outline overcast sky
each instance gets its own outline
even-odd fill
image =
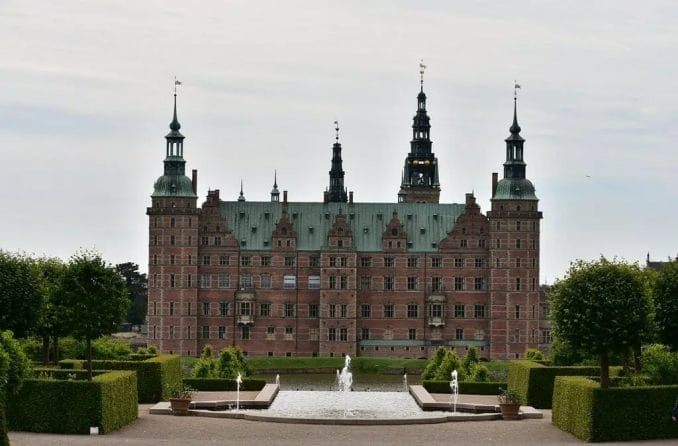
[[[112,263],[134,261],[147,271],[147,208],[155,179],[163,173],[164,139],[171,117],[173,79],[181,80],[178,103],[188,169],[198,168],[200,204],[209,188],[221,190],[222,199],[236,199],[242,178],[247,200],[268,200],[275,168],[280,188],[289,191],[289,201],[320,201],[328,180],[335,119],[340,121],[346,185],[360,202],[396,202],[404,158],[408,152],[419,84],[419,59],[428,66],[425,77],[433,147],[440,165],[441,202],[463,202],[465,193],[474,191],[483,211],[489,208],[491,172],[503,172],[505,139],[511,122],[514,78],[521,84],[517,110],[524,138],[528,177],[535,184],[542,212],[541,281],[550,283],[564,274],[571,260],[610,256],[643,262],[647,253],[660,260],[678,254],[678,56],[678,2],[668,1],[348,1],[53,1],[4,0],[0,4],[0,131],[3,174],[0,178],[0,245],[2,249],[69,258],[79,247],[96,248]]]

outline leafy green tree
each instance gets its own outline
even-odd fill
[[[66,316],[67,326],[70,332],[75,338],[85,340],[87,357],[88,379],[92,379],[92,340],[104,335],[109,335],[114,332],[125,316],[129,306],[129,299],[127,290],[121,276],[96,253],[85,252],[74,255],[62,277],[57,301],[67,309]]]
[[[247,376],[251,373],[250,369],[242,352],[238,347],[227,347],[221,351],[217,360],[217,368],[216,366],[217,373],[220,378],[235,379],[240,372],[242,376]]]
[[[664,265],[656,275],[653,285],[652,293],[655,310],[655,321],[658,337],[660,342],[668,346],[673,350],[678,350],[678,260]]]
[[[557,282],[551,290],[552,319],[555,336],[563,340],[573,348],[599,357],[601,372],[601,387],[605,388],[609,387],[609,359],[611,353],[625,353],[635,346],[639,344],[647,327],[649,304],[641,272],[638,267],[615,261],[610,261],[603,258],[594,262],[578,261],[572,264],[565,278]]]
[[[131,304],[126,316],[126,321],[133,324],[139,325],[144,323],[146,318],[148,297],[147,282],[146,274],[139,273],[139,266],[131,262],[127,262],[115,265],[116,271],[123,277],[131,299]]]
[[[534,361],[543,360],[544,356],[542,352],[537,349],[532,348],[528,348],[525,354],[525,358],[529,360],[536,360]]]
[[[648,377],[651,384],[656,385],[671,385],[678,384],[678,352],[670,352],[667,346],[659,344],[654,344],[644,347],[642,354],[643,373]]]
[[[473,370],[474,365],[480,362],[479,358],[478,353],[475,347],[470,347],[463,361],[463,366],[465,371],[467,375],[471,375]]]
[[[40,307],[34,332],[41,338],[42,344],[42,359],[44,364],[48,363],[50,359],[50,351],[52,352],[52,358],[55,363],[59,361],[59,339],[67,334],[64,322],[65,309],[58,302],[55,297],[58,291],[61,278],[66,268],[65,263],[59,259],[53,258],[39,258],[33,260],[32,265],[39,284],[42,291],[43,298]],[[53,346],[50,350],[50,343]]]
[[[439,367],[436,371],[434,378],[436,380],[442,380],[447,381],[451,380],[451,374],[453,370],[457,370],[458,376],[458,381],[464,380],[466,374],[462,364],[455,351],[450,350],[446,351],[445,355]]]
[[[38,316],[43,296],[29,258],[0,251],[0,330],[11,330],[18,337],[26,337],[34,329]]]
[[[446,350],[442,347],[438,347],[435,352],[434,356],[428,361],[421,376],[421,380],[429,380],[434,378],[436,371],[440,366],[445,356]]]
[[[7,433],[5,409],[7,400],[20,388],[22,382],[28,375],[30,371],[30,364],[19,343],[13,339],[13,335],[10,331],[0,332],[0,446],[5,446],[9,445],[9,441]]]
[[[488,382],[490,378],[490,374],[489,369],[485,365],[478,363],[474,363],[471,368],[470,373],[470,381],[477,382]]]

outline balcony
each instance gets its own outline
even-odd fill
[[[440,327],[445,325],[445,321],[443,317],[441,316],[429,316],[428,319],[428,325],[434,327]]]
[[[237,318],[237,323],[243,325],[250,325],[254,324],[254,316],[252,315],[246,315],[242,314],[244,315],[238,315]]]

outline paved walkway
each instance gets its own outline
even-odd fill
[[[317,446],[330,445],[354,446],[359,445],[466,445],[470,444],[511,446],[516,445],[549,445],[584,444],[575,438],[551,425],[551,411],[544,411],[544,418],[539,420],[472,422],[447,423],[430,425],[388,426],[331,426],[271,423],[197,417],[177,417],[148,414],[151,405],[140,405],[139,419],[125,428],[103,436],[65,435],[12,432],[10,438],[12,446],[95,445],[99,446],[140,445],[184,446],[233,444],[242,445],[288,445],[292,446],[309,445]],[[675,440],[623,443],[618,444],[675,445]]]

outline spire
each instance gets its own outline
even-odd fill
[[[438,171],[437,159],[432,151],[432,143],[430,139],[430,118],[427,113],[426,106],[426,95],[423,90],[423,78],[426,67],[422,60],[419,65],[420,81],[420,91],[417,96],[417,107],[412,126],[412,139],[410,143],[410,151],[405,161],[402,177],[401,188],[399,195],[399,201],[411,202],[409,201],[438,202],[440,189]],[[412,187],[417,187],[418,191],[414,196],[410,194]]]
[[[183,157],[183,144],[185,137],[179,132],[180,126],[177,116],[177,101],[176,86],[182,84],[175,79],[175,86],[173,106],[173,119],[169,126],[171,131],[165,136],[166,142],[166,156],[164,160],[164,170],[163,175],[155,182],[153,195],[154,197],[167,196],[196,198],[192,180],[185,175],[185,166],[186,162]]]
[[[271,192],[271,202],[278,202],[280,193],[279,192],[277,182],[277,170],[274,170],[274,181],[273,188]]]
[[[506,147],[506,159],[503,165],[504,169],[504,178],[493,186],[493,196],[492,200],[537,200],[534,185],[526,177],[526,164],[524,160],[524,144],[525,140],[520,134],[521,129],[518,123],[517,116],[517,89],[521,88],[519,84],[514,83],[514,109],[512,125],[510,127],[510,135],[505,139]]]
[[[335,129],[335,142],[333,146],[333,154],[331,164],[331,169],[329,172],[330,179],[329,188],[324,195],[324,202],[347,202],[348,198],[346,190],[344,186],[344,179],[345,173],[342,167],[342,163],[341,152],[342,148],[339,142],[339,126],[338,121],[334,121]]]
[[[243,182],[241,178],[240,191],[240,193],[237,201],[242,202],[246,201],[243,190]]]

